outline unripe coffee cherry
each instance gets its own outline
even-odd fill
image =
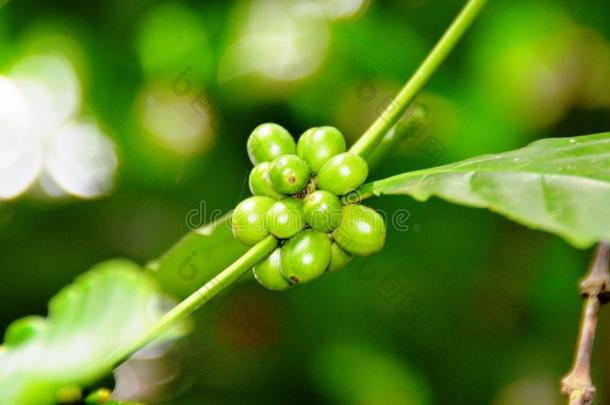
[[[267,222],[270,233],[280,239],[287,239],[295,235],[305,227],[305,223],[302,208],[302,201],[292,198],[286,198],[277,202],[267,211]]]
[[[281,268],[281,248],[277,248],[274,252],[263,261],[256,265],[253,269],[253,273],[257,281],[263,286],[272,290],[286,290],[293,285],[283,277],[280,270]]]
[[[253,164],[257,164],[263,162],[272,160],[279,155],[296,153],[296,145],[294,140],[288,131],[278,124],[272,123],[265,123],[256,127],[248,138],[247,145],[248,154]]]
[[[327,269],[328,272],[333,272],[338,271],[344,268],[352,260],[353,256],[348,253],[344,250],[335,242],[331,246],[331,257],[329,265]]]
[[[253,245],[263,240],[269,233],[266,218],[267,212],[275,202],[272,198],[263,196],[255,196],[247,199],[238,204],[232,215],[232,227],[233,235],[244,243],[249,245]]]
[[[366,256],[376,253],[382,249],[385,243],[386,235],[386,229],[384,220],[381,215],[372,209],[361,205],[348,205],[343,207],[343,212],[340,225],[333,233],[334,240],[345,250],[350,253],[355,255]]]
[[[284,277],[294,283],[304,283],[313,280],[322,274],[328,267],[330,261],[331,249],[331,243],[327,235],[316,231],[311,230],[302,232],[293,237],[282,247],[281,262],[281,271]]]
[[[285,197],[273,188],[269,175],[271,164],[270,162],[264,162],[256,165],[252,170],[249,177],[249,187],[252,194],[259,196],[267,196],[278,200]]]
[[[282,194],[291,195],[295,194],[302,190],[308,183],[310,176],[310,171],[309,167],[305,161],[295,155],[284,155],[276,157],[272,162],[269,175],[274,189]]]
[[[336,128],[328,126],[322,126],[324,127],[312,128],[303,133],[299,139],[297,145],[297,154],[308,163],[313,173],[318,173],[321,168],[330,158],[346,151],[346,145],[344,137]]]
[[[306,197],[303,206],[303,211],[305,222],[315,230],[322,232],[329,232],[333,230],[339,225],[342,213],[342,206],[338,197],[330,192],[321,190],[317,190]]]
[[[317,182],[320,189],[332,192],[337,195],[344,195],[354,190],[364,183],[368,175],[368,166],[365,160],[357,154],[347,152],[338,155],[328,160],[320,170],[317,178]]]

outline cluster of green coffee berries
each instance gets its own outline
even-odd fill
[[[326,271],[336,271],[344,267],[354,255],[366,256],[378,252],[385,243],[386,228],[383,218],[373,209],[360,205],[342,203],[341,197],[355,190],[364,183],[368,175],[368,165],[361,156],[346,151],[346,143],[342,134],[334,127],[323,127],[311,128],[301,135],[296,144],[290,133],[278,124],[266,123],[255,128],[247,142],[248,154],[254,166],[249,178],[249,185],[253,196],[243,201],[235,208],[232,218],[232,226],[234,237],[251,246],[261,241],[270,234],[280,240],[282,244],[266,259],[252,270],[258,282],[269,289],[283,290],[294,284],[307,282],[316,278]]]

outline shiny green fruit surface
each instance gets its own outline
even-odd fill
[[[256,127],[250,135],[247,142],[247,149],[249,157],[252,163],[256,164],[272,160],[276,157],[285,154],[292,154],[296,153],[296,145],[294,139],[286,129],[279,125],[274,123],[265,123]]]
[[[331,246],[331,257],[329,265],[327,269],[328,272],[333,272],[338,271],[344,268],[352,259],[354,257],[344,250],[334,241]]]
[[[283,155],[275,158],[272,162],[269,174],[273,187],[277,191],[286,195],[292,195],[297,193],[303,189],[308,183],[310,176],[310,169],[306,162],[302,159],[295,155]]]
[[[271,290],[285,290],[291,287],[293,285],[283,277],[281,273],[281,248],[277,248],[272,254],[263,261],[255,266],[253,269],[253,273],[257,281],[263,286]]]
[[[313,173],[318,173],[324,164],[331,158],[346,151],[346,143],[344,137],[339,130],[333,127],[327,126],[312,128],[302,134],[297,143],[297,154],[308,163]]]
[[[303,206],[303,211],[305,222],[315,230],[322,232],[329,232],[333,230],[339,225],[342,214],[342,204],[337,196],[330,192],[321,190],[317,190],[306,197]]]
[[[331,243],[327,235],[318,231],[309,230],[298,234],[286,242],[282,248],[281,263],[282,267],[281,270],[284,278],[288,279],[293,283],[304,283],[312,280],[320,276],[328,267],[330,261],[331,251]]]
[[[256,196],[267,196],[278,200],[284,197],[274,189],[269,176],[269,172],[271,167],[271,162],[264,162],[256,165],[252,170],[249,177],[249,187],[252,194]]]
[[[273,198],[262,196],[255,196],[244,200],[236,207],[232,215],[232,229],[234,236],[244,243],[249,245],[253,245],[261,241],[269,234],[267,222],[267,212],[275,202]]]
[[[302,201],[292,198],[286,198],[277,202],[267,211],[267,222],[270,233],[280,239],[286,239],[291,237],[301,231],[305,227],[305,223],[302,208]]]
[[[368,175],[368,166],[365,160],[357,154],[347,152],[338,155],[327,161],[321,169],[317,177],[317,182],[320,189],[328,191],[339,196],[344,195],[356,189],[364,183]]]
[[[343,212],[340,225],[333,233],[334,240],[346,251],[352,254],[362,256],[367,256],[378,252],[383,248],[386,238],[386,227],[383,217],[373,209],[360,205],[348,205],[343,207]]]

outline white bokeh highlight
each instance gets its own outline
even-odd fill
[[[27,124],[30,112],[27,102],[20,89],[13,81],[0,75],[0,199],[9,199],[18,196],[31,186],[40,171],[42,164],[42,152],[40,146],[29,133]]]
[[[118,164],[114,146],[106,136],[100,132],[99,128],[94,123],[86,123],[70,122],[57,131],[48,143],[45,155],[44,169],[61,189],[74,196],[85,198],[93,198],[109,191],[112,186],[112,180]]]
[[[0,200],[15,199],[37,185],[47,197],[64,197],[68,195],[81,198],[95,198],[111,190],[118,163],[115,147],[110,139],[92,122],[79,122],[75,119],[81,108],[82,91],[78,76],[69,60],[61,55],[51,54],[37,54],[24,57],[15,63],[7,76],[0,76]]]

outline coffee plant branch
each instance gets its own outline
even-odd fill
[[[610,298],[610,275],[609,271],[610,259],[610,245],[601,242],[596,250],[588,273],[580,284],[581,294],[585,300],[576,352],[573,367],[567,376],[563,378],[561,385],[562,392],[568,399],[570,405],[587,405],[591,403],[596,391],[591,378],[591,366],[592,352],[598,320],[598,316],[601,305],[606,304]]]

